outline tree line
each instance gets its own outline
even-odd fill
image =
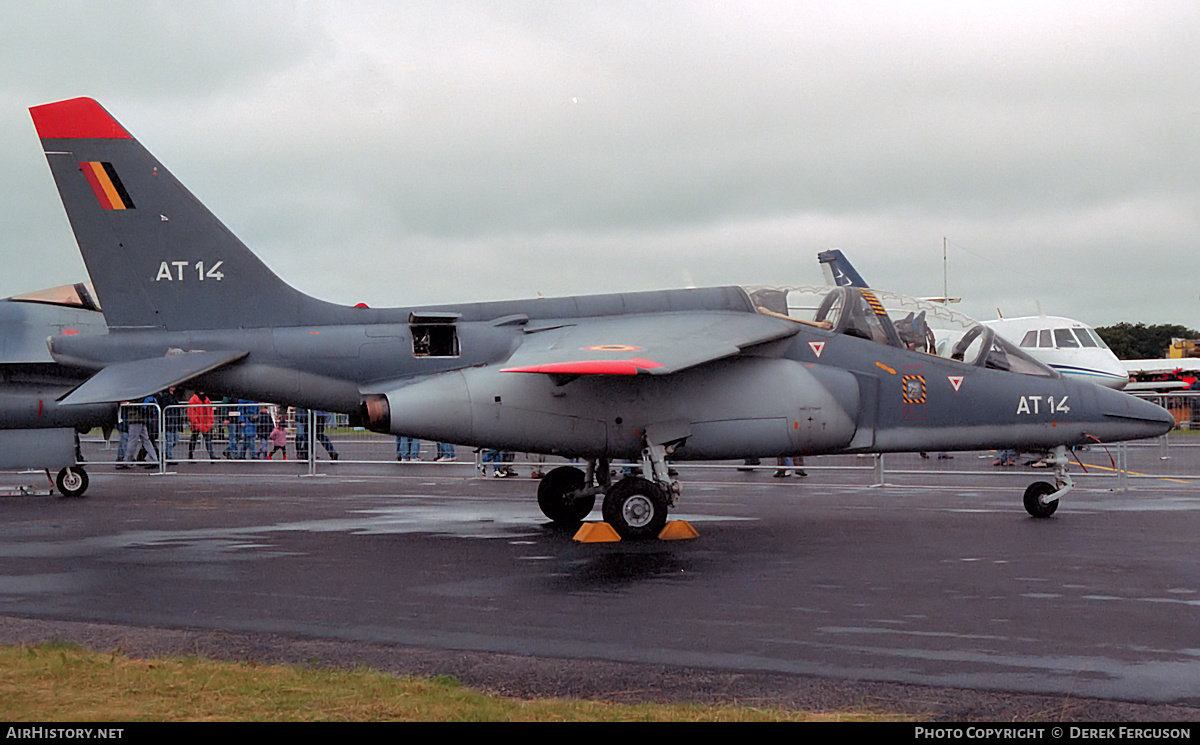
[[[1167,356],[1167,351],[1173,338],[1200,339],[1200,332],[1178,324],[1161,324],[1147,325],[1142,323],[1132,324],[1123,322],[1111,326],[1097,327],[1096,331],[1119,359],[1143,359],[1162,358]]]

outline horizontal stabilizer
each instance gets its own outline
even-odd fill
[[[62,405],[75,405],[139,400],[241,359],[247,355],[247,351],[215,351],[211,352],[188,352],[161,357],[113,364],[105,368],[61,399]]]
[[[612,318],[582,319],[568,326],[527,333],[521,345],[504,366],[503,372],[567,375],[665,375],[708,362],[737,355],[747,348],[795,335],[800,326],[788,320],[754,313],[693,311],[684,313],[643,314]]]

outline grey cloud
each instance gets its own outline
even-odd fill
[[[266,3],[247,6],[214,2],[125,8],[29,5],[13,15],[20,37],[0,49],[0,62],[23,73],[0,85],[0,164],[11,177],[3,190],[10,244],[50,244],[55,261],[8,273],[8,293],[69,279],[80,267],[24,108],[82,92],[96,96],[286,279],[330,299],[384,304],[657,287],[695,282],[818,281],[815,251],[837,244],[883,286],[916,294],[940,294],[942,236],[994,261],[951,249],[951,292],[969,296],[985,316],[998,304],[1033,306],[1099,323],[1127,320],[1194,322],[1196,294],[1175,279],[1196,271],[1198,206],[1196,70],[1200,69],[1200,13],[1187,3],[916,4],[692,3]],[[1166,281],[1180,302],[1164,302]]]

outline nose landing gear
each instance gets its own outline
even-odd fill
[[[1035,518],[1047,518],[1054,514],[1058,506],[1059,498],[1074,488],[1074,482],[1067,470],[1068,462],[1065,446],[1057,446],[1051,451],[1054,468],[1055,480],[1054,484],[1044,481],[1033,482],[1026,490],[1024,494],[1024,506],[1028,513]]]

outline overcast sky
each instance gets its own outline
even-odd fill
[[[182,3],[5,2],[0,38],[0,217],[5,240],[0,296],[76,281],[86,276],[30,119],[28,106],[86,94],[98,100],[286,281],[327,300],[385,306],[726,284],[821,284],[816,252],[839,246],[875,286],[915,295],[942,294],[944,239],[948,240],[949,292],[965,297],[960,309],[979,318],[1047,312],[1101,325],[1122,321],[1200,324],[1200,2],[665,2],[192,2]]]

